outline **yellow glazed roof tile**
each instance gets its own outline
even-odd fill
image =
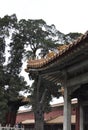
[[[55,53],[48,54],[46,58],[31,60],[29,59],[27,63],[27,69],[24,70],[27,71],[28,71],[29,68],[40,68],[49,63],[63,55],[65,52],[65,55],[68,51],[72,51],[70,50],[76,47],[76,46],[81,44],[83,40],[86,40],[84,39],[88,38],[88,32],[85,33],[85,34],[80,37],[75,41],[72,43],[68,45],[64,45],[57,49],[59,50],[58,53],[54,54]]]

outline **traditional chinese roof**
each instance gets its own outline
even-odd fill
[[[37,70],[35,69],[41,69],[47,66],[48,65],[52,64],[53,63],[58,60],[59,60],[67,55],[71,55],[69,54],[73,53],[79,49],[79,48],[84,46],[84,40],[86,44],[86,40],[88,43],[88,32],[84,33],[86,34],[80,36],[77,40],[70,44],[65,46],[64,45],[59,49],[58,53],[54,53],[50,56],[48,56],[45,58],[40,59],[32,60],[29,59],[27,63],[27,69],[24,70],[28,72],[29,72],[30,69],[35,70],[33,69]]]

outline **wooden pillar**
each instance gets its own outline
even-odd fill
[[[79,112],[80,114],[79,104],[77,104],[76,111],[76,119],[75,130],[80,130],[79,127],[79,114],[80,116]]]
[[[80,104],[80,130],[83,130],[83,107],[81,101]]]
[[[63,126],[63,130],[71,130],[71,98],[69,94],[69,89],[71,88],[68,89],[66,85],[64,88],[64,119]]]

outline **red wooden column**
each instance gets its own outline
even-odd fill
[[[10,125],[11,117],[11,108],[9,106],[9,109],[6,115],[6,125],[9,126]]]
[[[79,107],[80,109],[79,104],[77,104],[76,111],[76,119],[75,130],[80,130],[79,125],[80,120],[79,118],[80,112],[80,111]]]

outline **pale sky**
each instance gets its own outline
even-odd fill
[[[21,18],[28,19],[43,19],[49,25],[54,24],[58,30],[65,34],[71,32],[78,32],[85,33],[88,29],[88,0],[0,0],[0,17],[2,17],[6,15],[6,14],[11,15],[15,13],[16,14],[18,19],[23,19]]]

